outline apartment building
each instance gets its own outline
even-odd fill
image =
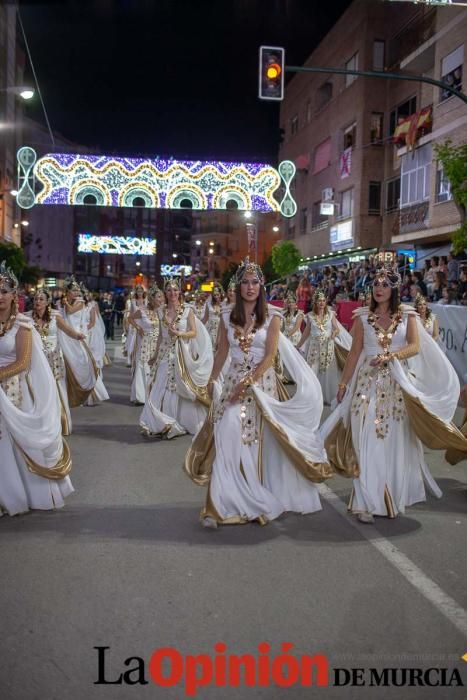
[[[448,247],[450,233],[458,226],[459,216],[450,196],[448,184],[433,157],[433,142],[448,137],[458,144],[466,139],[467,106],[456,97],[449,97],[433,86],[415,81],[320,73],[297,73],[287,86],[280,119],[285,138],[280,149],[280,159],[292,159],[298,168],[293,191],[298,205],[297,216],[283,223],[282,237],[293,239],[306,259],[314,260],[354,256],[379,248],[435,249]],[[457,7],[433,7],[409,4],[355,0],[306,61],[306,66],[408,73],[456,80],[460,86],[464,65],[464,42],[467,35],[467,11]]]

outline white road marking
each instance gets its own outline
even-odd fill
[[[388,560],[400,573],[410,583],[452,623],[461,633],[467,637],[467,611],[445,592],[416,565],[391,542],[382,536],[374,537],[375,530],[371,524],[362,524],[348,514],[346,505],[342,501],[328,486],[321,483],[318,487],[321,495],[336,511]]]

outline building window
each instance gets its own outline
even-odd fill
[[[379,215],[381,212],[381,182],[377,181],[369,181],[369,202],[368,213],[371,215]]]
[[[453,88],[460,91],[462,90],[462,77],[464,57],[464,47],[462,45],[449,54],[442,60],[441,71],[441,80],[449,85]],[[442,89],[440,101],[444,101],[453,95],[450,92]]]
[[[307,208],[302,208],[300,211],[300,234],[304,236],[307,232],[307,226],[308,212]]]
[[[375,40],[373,43],[373,70],[380,71],[384,69],[385,45],[385,42],[382,40]]]
[[[317,108],[318,110],[322,108],[331,100],[333,92],[333,85],[331,81],[327,81],[318,89],[317,94]]]
[[[345,63],[345,70],[358,70],[358,51]],[[357,78],[357,76],[349,74],[345,74],[345,86],[347,87],[351,85]]]
[[[330,165],[331,149],[331,140],[332,139],[328,138],[317,147],[314,154],[313,174],[320,172],[326,168]]]
[[[291,119],[291,134],[292,136],[296,134],[298,131],[298,115],[294,115]]]
[[[355,148],[356,144],[356,130],[357,126],[356,122],[355,122],[343,130],[343,146],[344,150],[348,148]]]
[[[417,109],[417,105],[416,96],[414,96],[399,105],[394,109],[390,112],[389,129],[389,135],[392,136],[393,135],[397,125],[399,124],[399,121],[415,113]]]
[[[400,204],[401,208],[416,203],[429,199],[430,195],[430,180],[431,170],[432,148],[431,143],[403,156],[401,168],[401,191]]]
[[[437,172],[436,177],[436,202],[444,202],[452,200],[452,195],[450,187],[450,183],[446,176],[441,162],[438,162]]]
[[[328,223],[328,217],[324,215],[321,215],[320,211],[321,201],[316,201],[318,202],[313,203],[312,216],[312,229],[316,229],[325,228]]]
[[[340,193],[340,210],[337,218],[342,219],[351,218],[353,215],[353,187]]]
[[[389,212],[399,209],[400,191],[400,178],[395,178],[395,179],[388,181],[386,187],[386,211]]]
[[[383,114],[381,113],[372,112],[371,116],[370,125],[370,142],[373,144],[382,144],[383,136]]]

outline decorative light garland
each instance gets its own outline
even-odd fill
[[[180,161],[169,159],[124,158],[103,156],[68,154],[48,154],[35,162],[36,155],[32,148],[24,147],[18,153],[19,183],[18,205],[28,207],[38,204],[82,205],[91,203],[100,206],[135,207],[135,200],[141,199],[147,208],[180,208],[184,200],[189,200],[193,209],[226,209],[231,202],[241,209],[263,212],[280,211],[286,218],[296,213],[296,205],[290,193],[290,184],[295,172],[295,166],[289,160],[281,163],[278,170],[266,164],[213,161]],[[281,184],[281,177],[286,185],[285,195],[280,204],[273,196]],[[36,195],[32,189],[38,182],[42,188]]]
[[[79,234],[78,239],[78,253],[85,253],[113,254],[126,255],[156,255],[156,239],[119,236],[98,236],[90,234]]]

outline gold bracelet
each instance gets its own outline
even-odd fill
[[[341,389],[345,389],[346,391],[347,387],[348,389],[347,384],[343,383],[339,383],[338,386],[339,391]]]

